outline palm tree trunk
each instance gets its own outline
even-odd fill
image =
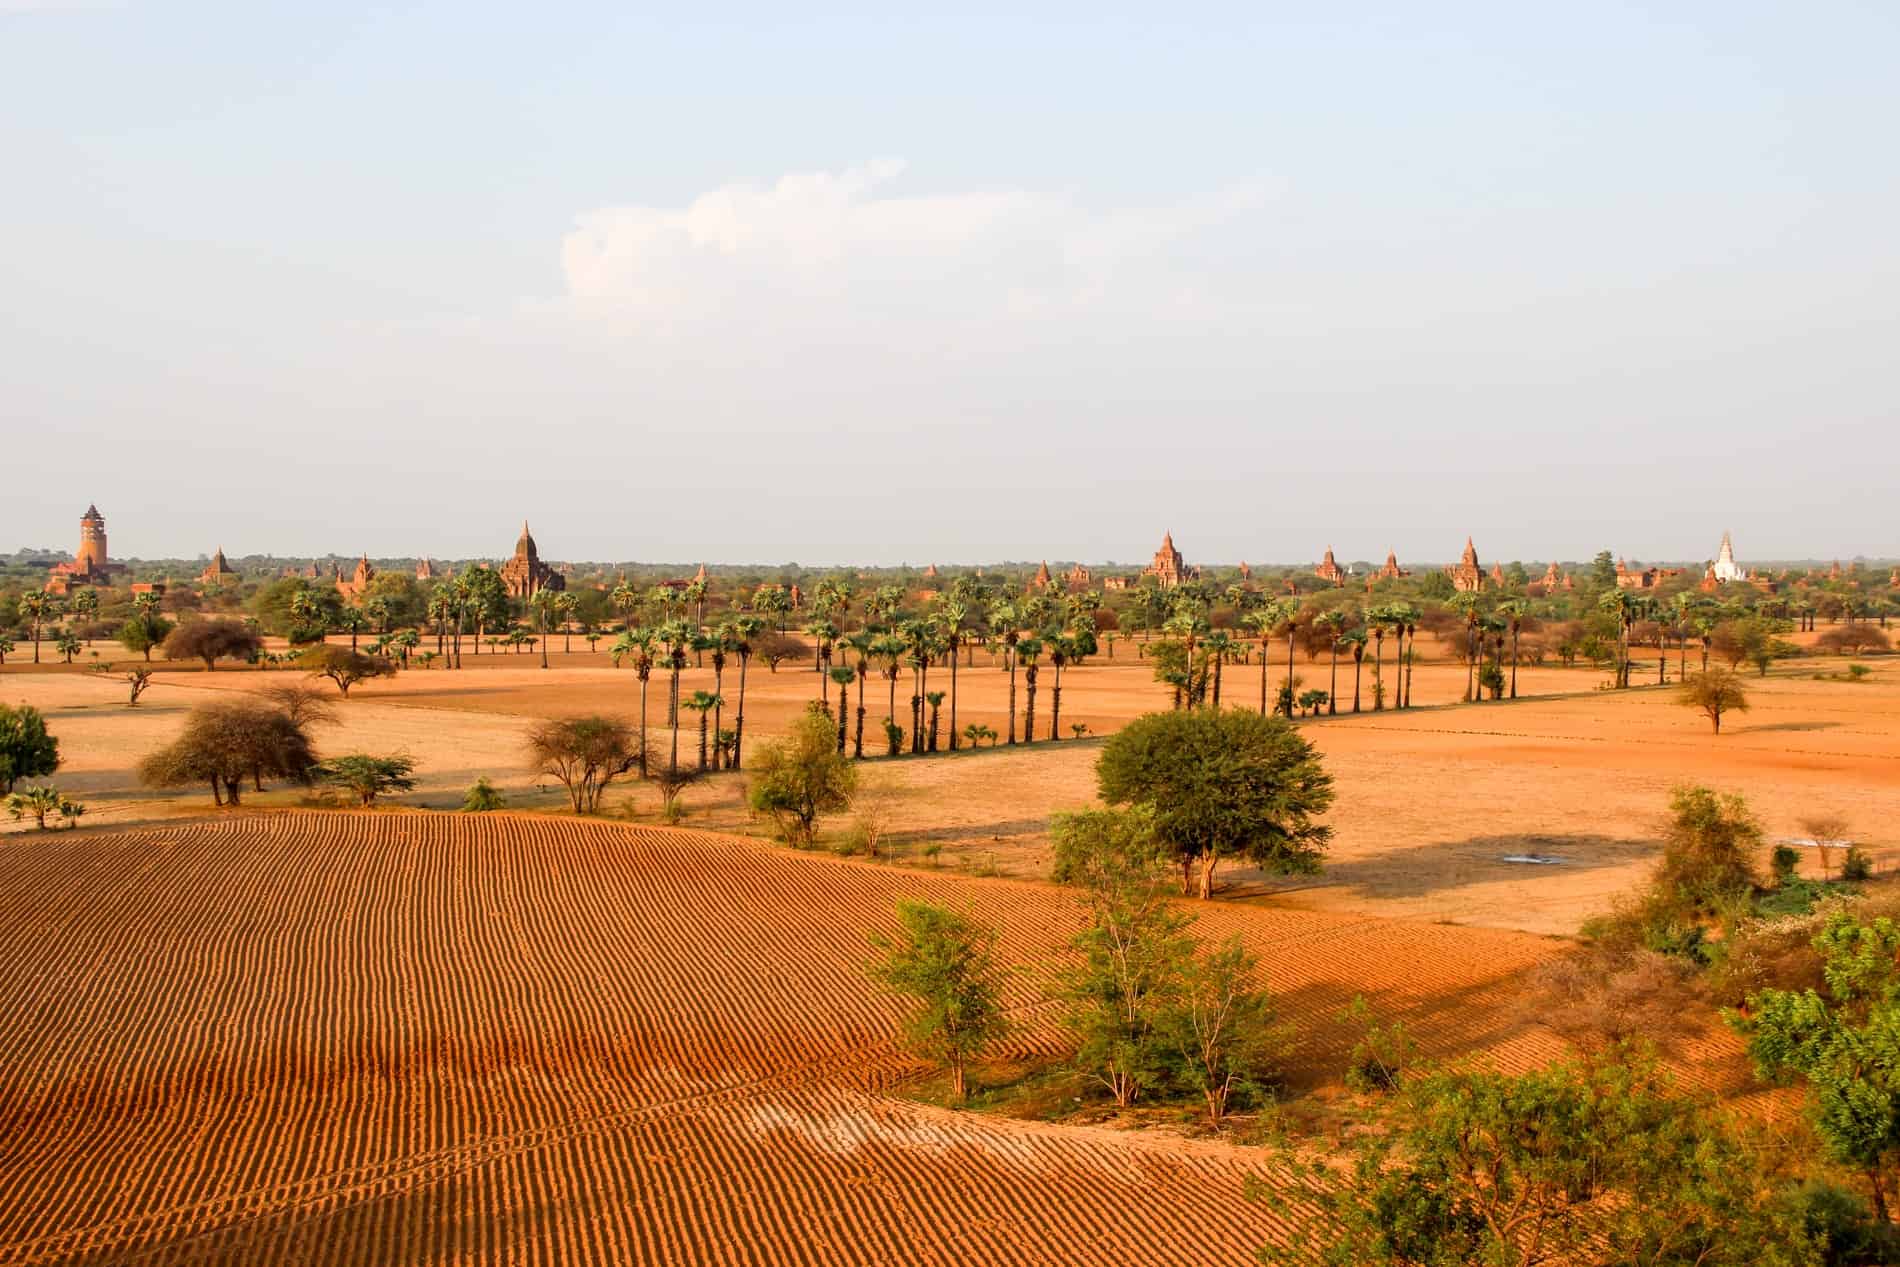
[[[1293,716],[1294,707],[1293,700],[1294,657],[1294,628],[1290,620],[1287,641],[1288,650],[1286,688],[1287,695],[1286,708],[1286,715],[1290,721]]]
[[[1012,648],[1006,648],[1006,657],[1008,664],[1010,679],[1008,709],[1008,744],[1013,746],[1017,743],[1016,728],[1016,660]]]
[[[1051,694],[1051,721],[1050,740],[1059,742],[1059,721],[1061,690],[1062,664],[1058,663],[1055,668]],[[1216,672],[1216,700],[1218,700],[1218,662]]]
[[[1361,711],[1361,699],[1360,688],[1362,664],[1362,654],[1355,654],[1354,661],[1354,695],[1352,711],[1355,715]]]
[[[1375,694],[1374,711],[1381,711],[1383,707],[1384,695],[1382,673],[1383,629],[1379,629],[1375,635]]]
[[[749,652],[742,652],[740,656],[740,684],[734,731],[730,769],[739,769],[741,765],[741,751],[744,722],[744,708]]]
[[[1331,660],[1331,671],[1328,698],[1328,715],[1336,715],[1337,673],[1338,661],[1338,653],[1336,644],[1332,647]]]
[[[1511,636],[1511,672],[1509,696],[1513,701],[1518,697],[1517,686],[1517,681],[1519,658],[1519,635],[1517,627],[1513,625]]]
[[[1268,694],[1270,667],[1267,636],[1263,630],[1259,645],[1261,668],[1259,713],[1264,718],[1268,713]]]
[[[955,752],[959,747],[957,723],[958,715],[958,668],[957,647],[953,644],[950,650],[949,661],[951,676],[950,701],[950,724],[949,745],[950,751]]]
[[[672,734],[671,747],[671,769],[677,771],[677,754],[679,738],[677,719],[677,706],[679,669],[676,663],[671,668],[672,687],[671,694],[673,706],[671,729]]]
[[[863,760],[863,747],[864,725],[866,713],[865,702],[865,670],[869,665],[861,662],[858,674],[858,703],[857,707],[853,756],[858,760]]]

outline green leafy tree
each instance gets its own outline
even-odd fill
[[[1701,711],[1710,721],[1713,733],[1720,734],[1723,716],[1729,712],[1746,711],[1749,706],[1742,680],[1733,672],[1717,668],[1692,675],[1682,681],[1677,692],[1678,703]]]
[[[1826,991],[1769,989],[1750,996],[1746,1012],[1731,1020],[1748,1035],[1750,1053],[1763,1075],[1784,1079],[1798,1076],[1810,1087],[1815,1127],[1834,1158],[1858,1171],[1867,1183],[1877,1221],[1888,1223],[1890,1176],[1900,1157],[1900,968],[1900,928],[1887,916],[1862,923],[1850,911],[1836,911],[1813,941],[1822,958]]]
[[[856,770],[837,748],[831,718],[814,704],[796,721],[786,737],[762,745],[755,756],[749,796],[753,808],[772,817],[784,841],[805,848],[815,842],[819,816],[846,809],[856,788]]]
[[[1287,1039],[1286,1029],[1277,1023],[1271,996],[1260,983],[1258,961],[1235,936],[1214,949],[1197,954],[1185,964],[1162,1025],[1173,1054],[1177,1078],[1202,1096],[1210,1124],[1219,1127],[1238,1095],[1265,1087],[1277,1076]]]
[[[417,780],[413,777],[417,762],[405,753],[382,757],[357,752],[326,760],[312,772],[315,780],[344,790],[357,797],[360,805],[370,807],[380,796],[399,795],[414,790]]]
[[[64,795],[55,786],[43,785],[6,795],[4,804],[11,818],[17,821],[32,816],[38,830],[48,830],[47,818],[56,817],[64,820],[68,828],[76,828],[79,818],[85,811],[84,805]]]
[[[117,639],[128,651],[139,654],[149,663],[151,657],[151,651],[164,643],[174,627],[172,623],[153,611],[143,613],[135,611],[134,615],[126,620],[118,630]]]
[[[907,1048],[949,1071],[953,1098],[960,1103],[968,1097],[968,1066],[1008,1031],[1002,1003],[1002,972],[995,960],[996,930],[968,915],[931,902],[899,899],[896,908],[898,930],[895,935],[872,934],[870,942],[879,955],[869,973],[878,984],[912,1002],[899,1031]]]
[[[1183,869],[1184,885],[1191,869],[1199,867],[1198,895],[1211,898],[1220,861],[1237,856],[1272,872],[1295,873],[1317,871],[1332,829],[1316,820],[1333,804],[1333,784],[1312,746],[1284,719],[1230,710],[1147,714],[1108,739],[1097,764],[1098,791],[1110,805],[1144,805],[1153,811],[1156,837]]]
[[[0,791],[11,793],[20,779],[45,777],[56,772],[61,763],[58,740],[47,730],[43,714],[31,705],[10,706],[0,702]]]
[[[1790,1201],[1784,1162],[1760,1129],[1670,1088],[1649,1060],[1621,1049],[1603,1059],[1516,1075],[1462,1069],[1411,1080],[1386,1103],[1372,1129],[1353,1133],[1345,1168],[1283,1148],[1279,1159],[1290,1182],[1264,1198],[1290,1215],[1295,1206],[1317,1205],[1323,1217],[1298,1217],[1299,1237],[1262,1251],[1266,1263],[1348,1267],[1527,1267],[1548,1262],[1588,1267],[1819,1267],[1824,1259]]]
[[[1175,1060],[1170,1028],[1183,970],[1194,945],[1186,932],[1192,920],[1169,903],[1162,880],[1164,863],[1151,810],[1094,811],[1056,816],[1052,823],[1059,878],[1078,885],[1089,922],[1073,941],[1080,960],[1062,979],[1066,1025],[1076,1041],[1076,1066],[1108,1091],[1118,1106],[1129,1106],[1164,1083]]]
[[[42,591],[29,591],[21,596],[18,602],[18,610],[21,618],[27,622],[33,647],[33,663],[40,663],[40,645],[42,629],[47,623],[56,620],[62,608],[56,596]]]

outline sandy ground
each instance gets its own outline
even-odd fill
[[[1638,883],[1655,853],[1656,826],[1672,787],[1691,780],[1745,793],[1773,836],[1794,836],[1804,815],[1839,812],[1884,866],[1900,853],[1900,661],[1874,657],[1868,682],[1813,679],[1843,667],[1838,659],[1791,662],[1751,685],[1752,711],[1732,717],[1719,738],[1666,690],[1601,691],[1595,669],[1523,669],[1520,701],[1462,706],[1463,667],[1429,662],[1415,672],[1417,709],[1304,721],[1337,780],[1336,837],[1325,875],[1284,880],[1228,869],[1231,892],[1306,908],[1564,933]],[[891,835],[899,855],[979,871],[1035,876],[1045,864],[1048,814],[1092,803],[1098,737],[1170,699],[1125,643],[1115,657],[1064,671],[1062,723],[1086,722],[1095,738],[1047,742],[1050,668],[1042,669],[1036,745],[867,763],[866,776],[889,787]],[[342,724],[319,732],[324,752],[406,750],[421,760],[418,804],[451,807],[477,775],[489,775],[519,808],[559,807],[563,798],[525,766],[520,737],[533,718],[588,712],[640,713],[637,675],[608,667],[605,655],[579,652],[540,669],[538,655],[465,655],[466,671],[420,670],[358,686],[341,706]],[[124,707],[124,687],[79,670],[23,670],[16,655],[0,677],[0,696],[44,709],[67,757],[58,784],[89,803],[88,822],[111,824],[209,808],[202,793],[154,795],[136,786],[135,761],[175,732],[189,707],[210,692],[247,690],[294,675],[232,668],[164,670],[137,709]],[[756,665],[747,682],[748,742],[775,734],[818,692],[819,675],[788,662],[773,674]],[[981,654],[959,673],[959,724],[977,720],[1003,732],[1009,680]],[[693,823],[715,830],[762,834],[743,808],[743,774],[723,775],[687,793]],[[1260,668],[1249,664],[1227,670],[1223,698],[1235,706],[1257,706]],[[626,783],[607,799],[643,818],[658,809],[652,789]],[[666,752],[663,676],[649,684],[650,738]],[[682,692],[713,687],[711,669],[683,673]],[[1548,867],[1501,861],[1521,852],[1562,858]],[[883,681],[872,683],[870,726],[883,715]],[[1328,665],[1295,665],[1305,680],[1325,685]],[[690,761],[698,748],[691,714],[679,750]],[[737,707],[737,670],[728,668],[724,695]],[[948,672],[936,670],[931,685],[948,687]]]

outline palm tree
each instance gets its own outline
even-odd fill
[[[929,709],[928,718],[928,735],[927,752],[935,753],[938,749],[940,707],[945,698],[945,691],[930,691],[924,696]]]
[[[709,767],[708,716],[711,711],[724,702],[716,695],[702,690],[696,690],[691,696],[682,702],[684,707],[699,713],[699,736],[698,769],[705,772]],[[677,731],[675,737],[675,755],[677,750]]]
[[[1235,640],[1223,630],[1213,630],[1203,641],[1203,647],[1210,659],[1212,672],[1212,707],[1218,712],[1221,703],[1223,668],[1226,659],[1234,653],[1237,645]]]
[[[1050,737],[1052,741],[1060,741],[1059,727],[1062,671],[1065,664],[1075,657],[1076,641],[1067,634],[1056,634],[1046,640],[1054,675],[1050,697],[1051,724]]]
[[[1026,696],[1026,703],[1024,715],[1024,743],[1034,743],[1034,721],[1038,671],[1037,662],[1042,650],[1042,642],[1033,636],[1018,639],[1015,649],[1015,659],[1023,665]]]
[[[1346,621],[1345,612],[1335,609],[1320,613],[1314,621],[1328,630],[1331,655],[1331,672],[1327,710],[1329,715],[1336,714],[1338,656],[1340,647],[1340,632]]]
[[[648,718],[648,690],[651,673],[655,665],[654,652],[659,643],[659,635],[652,629],[641,627],[623,633],[616,641],[611,652],[616,668],[623,655],[632,655],[640,689],[640,732],[641,738],[639,768],[641,779],[647,778],[649,773],[647,752]]]
[[[1374,711],[1381,711],[1384,706],[1384,690],[1382,674],[1382,664],[1383,642],[1388,625],[1383,608],[1375,608],[1367,613],[1368,627],[1373,637],[1375,648],[1375,670]]]
[[[845,753],[848,740],[849,688],[856,677],[855,670],[846,664],[830,668],[827,677],[838,686],[837,730],[836,751],[841,756]],[[829,711],[829,693],[825,704]]]
[[[354,607],[345,606],[339,613],[337,623],[339,627],[349,632],[351,640],[350,645],[352,652],[358,651],[359,636],[368,625],[368,621],[363,611]]]
[[[740,615],[727,622],[733,633],[732,646],[739,657],[740,671],[740,684],[731,751],[731,769],[741,769],[747,673],[753,640],[765,629],[767,623],[763,618],[753,615]]]
[[[579,608],[579,595],[561,591],[555,599],[555,606],[561,620],[561,626],[564,638],[563,654],[571,654],[571,640],[574,617]]]
[[[828,621],[818,620],[806,625],[803,631],[813,639],[814,661],[814,670],[819,676],[821,698],[829,710],[829,680],[825,673],[832,659],[833,644],[838,636],[838,629]]]
[[[555,591],[544,589],[537,591],[530,600],[530,605],[535,614],[540,632],[541,669],[549,669],[548,647],[550,640],[551,622],[557,608],[558,595]]]
[[[949,696],[950,704],[950,721],[949,745],[952,752],[958,749],[957,715],[958,711],[958,651],[964,642],[963,625],[969,614],[967,605],[953,596],[938,601],[936,611],[941,622],[951,679]]]
[[[1629,686],[1629,633],[1637,618],[1637,603],[1629,592],[1619,588],[1606,590],[1599,598],[1597,607],[1615,617],[1618,625],[1618,658],[1614,684],[1618,690]]]
[[[624,579],[610,591],[610,600],[613,607],[621,616],[627,630],[631,632],[634,627],[634,618],[642,600],[639,590]]]
[[[1466,627],[1467,688],[1465,694],[1465,700],[1475,702],[1479,698],[1476,689],[1476,660],[1473,647],[1473,638],[1479,620],[1478,609],[1481,600],[1476,593],[1462,592],[1452,595],[1445,605],[1463,617]]]
[[[40,664],[40,646],[42,626],[47,622],[57,618],[61,610],[59,602],[54,596],[43,591],[29,591],[20,598],[18,605],[19,614],[28,620],[33,644],[33,663]]]
[[[1285,628],[1287,657],[1287,673],[1285,693],[1286,715],[1289,720],[1293,717],[1294,701],[1294,655],[1297,627],[1296,620],[1299,610],[1298,598],[1279,599],[1275,604]]]
[[[387,595],[378,595],[364,602],[363,613],[378,634],[387,634],[393,617],[394,605]]]
[[[78,621],[89,622],[96,617],[99,609],[99,599],[97,593],[86,587],[73,595],[69,601],[69,609]],[[93,641],[89,630],[85,637],[85,646],[90,647]]]
[[[1403,603],[1399,608],[1405,615],[1405,627],[1406,651],[1402,679],[1402,691],[1403,707],[1409,709],[1412,705],[1413,674],[1417,658],[1416,647],[1417,628],[1420,614],[1417,608]]]
[[[1243,623],[1254,632],[1259,641],[1261,666],[1259,713],[1266,717],[1268,710],[1268,686],[1269,668],[1268,639],[1278,622],[1277,600],[1269,600],[1261,607],[1248,613],[1243,619]]]
[[[1519,660],[1519,639],[1522,625],[1526,612],[1526,605],[1523,600],[1514,598],[1499,604],[1496,612],[1504,621],[1510,637],[1511,663],[1509,681],[1509,699],[1517,699],[1517,676]]]
[[[986,617],[994,635],[1000,636],[1010,680],[1008,702],[1007,744],[1014,746],[1017,741],[1015,724],[1017,647],[1019,642],[1018,613],[1010,603],[1000,600],[990,606]]]
[[[866,711],[865,700],[866,681],[870,668],[869,659],[875,654],[879,636],[866,629],[862,629],[844,638],[844,642],[851,650],[855,659],[854,670],[857,692],[853,753],[854,759],[862,760],[863,756],[863,740]]]
[[[902,638],[892,634],[883,634],[876,638],[871,648],[871,654],[884,661],[882,672],[887,681],[889,692],[887,724],[895,725],[895,691],[907,645]],[[888,755],[898,755],[894,743]]]
[[[1354,687],[1352,713],[1356,714],[1361,711],[1361,700],[1360,687],[1363,656],[1367,638],[1366,628],[1362,628],[1341,636],[1341,641],[1349,647],[1353,659],[1354,673]]]

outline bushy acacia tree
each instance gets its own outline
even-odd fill
[[[215,618],[188,621],[175,628],[165,640],[164,651],[166,658],[176,660],[198,659],[203,661],[208,671],[214,669],[218,659],[252,660],[263,649],[259,635],[241,621]]]
[[[967,1066],[1008,1031],[1002,1004],[1002,972],[995,960],[996,930],[965,914],[935,903],[899,899],[896,909],[898,928],[896,935],[873,934],[869,941],[880,957],[869,968],[872,978],[887,989],[912,1001],[902,1025],[902,1038],[912,1051],[949,1070],[953,1096],[959,1103],[968,1097]]]
[[[362,680],[392,676],[398,671],[395,663],[386,657],[368,654],[342,647],[319,643],[311,646],[299,655],[299,663],[314,676],[328,678],[336,685],[341,695],[346,698],[351,688]]]
[[[43,714],[31,705],[10,706],[0,702],[0,792],[13,793],[17,780],[41,777],[55,773],[61,764],[58,740],[47,731]]]
[[[557,779],[567,790],[576,813],[593,813],[612,780],[640,764],[644,749],[633,727],[621,718],[596,715],[538,721],[528,732],[527,747],[535,772]]]
[[[248,777],[257,786],[263,778],[282,778],[307,785],[318,760],[306,729],[284,712],[254,699],[219,700],[193,708],[178,739],[147,756],[139,765],[140,780],[148,786],[162,788],[209,784],[216,804],[238,805],[244,780]]]
[[[1316,820],[1333,802],[1333,785],[1312,746],[1284,719],[1240,711],[1152,713],[1137,719],[1107,741],[1097,765],[1098,789],[1110,805],[1142,805],[1152,810],[1155,836],[1182,869],[1184,891],[1193,891],[1190,876],[1198,866],[1198,894],[1205,899],[1212,896],[1216,868],[1223,859],[1237,857],[1281,874],[1317,871],[1332,829]]]

